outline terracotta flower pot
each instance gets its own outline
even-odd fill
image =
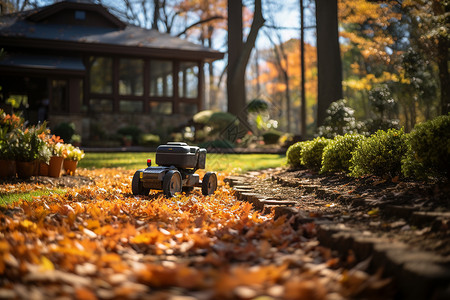
[[[15,176],[16,172],[16,162],[13,160],[0,160],[0,178],[13,177]]]
[[[52,156],[50,160],[48,174],[48,176],[53,177],[60,177],[62,169],[64,158],[61,156]]]
[[[77,167],[78,161],[72,160],[70,160],[66,159],[65,161],[64,159],[63,167],[67,175],[75,175],[75,172]]]
[[[39,175],[42,176],[48,176],[49,172],[49,165],[44,162],[40,162],[39,169]]]
[[[36,171],[36,167],[37,165],[35,161],[29,162],[16,161],[16,165],[17,173],[18,177],[23,179],[27,179],[34,175]]]

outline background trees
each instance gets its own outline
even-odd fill
[[[304,52],[305,74],[301,75],[299,37],[299,13],[288,18],[276,12],[284,9],[283,15],[294,11],[299,12],[300,4],[298,0],[277,1],[269,0],[228,1],[196,0],[97,0],[123,19],[134,24],[180,36],[229,53],[227,62],[217,62],[205,66],[208,93],[205,107],[226,110],[236,115],[243,112],[247,103],[255,98],[265,98],[270,104],[271,118],[277,118],[281,130],[296,134],[300,133],[300,122],[301,94],[306,93],[306,119],[307,135],[312,136],[325,117],[325,112],[331,102],[343,97],[354,111],[354,117],[360,121],[377,118],[377,113],[371,102],[373,90],[387,90],[393,103],[384,114],[391,120],[397,120],[408,132],[417,123],[449,112],[450,84],[448,65],[449,57],[450,1],[396,0],[373,1],[367,0],[344,0],[332,1],[333,5],[323,0],[303,0],[306,41]],[[45,0],[7,0],[0,3],[0,15],[52,3]],[[260,28],[264,28],[264,35],[258,34]],[[305,88],[301,86],[301,79],[305,79]],[[317,43],[314,34],[314,29],[317,33]],[[323,34],[333,34],[330,38]]]

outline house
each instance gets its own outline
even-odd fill
[[[60,2],[40,8],[0,17],[0,46],[6,53],[0,60],[0,97],[4,103],[10,97],[21,100],[25,111],[25,116],[32,124],[47,119],[51,128],[62,122],[73,122],[84,140],[94,138],[99,128],[112,135],[120,126],[131,125],[139,127],[145,132],[158,132],[161,126],[177,127],[186,122],[201,109],[204,95],[204,63],[222,59],[225,54],[170,35],[124,23],[101,5],[88,0]]]

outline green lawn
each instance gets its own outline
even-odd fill
[[[270,154],[223,154],[207,153],[206,170],[215,172],[224,171],[231,173],[242,173],[253,170],[257,170],[269,168],[274,168],[286,165],[286,159],[284,155]],[[155,161],[155,153],[112,153],[104,152],[102,153],[87,153],[84,159],[80,161],[78,167],[91,169],[94,168],[115,168],[119,167],[132,170],[142,169],[146,167],[147,157]],[[10,203],[23,199],[28,201],[35,197],[52,193],[65,193],[65,189],[47,189],[45,190],[38,190],[25,193],[0,194],[0,205],[4,205]]]
[[[38,197],[42,195],[57,194],[62,194],[66,192],[66,190],[64,189],[46,189],[44,190],[39,190],[23,193],[22,193],[0,194],[0,205],[5,205],[14,202],[19,201],[20,199],[28,201],[32,200],[32,197]]]
[[[225,154],[207,153],[206,168],[209,171],[223,171],[240,173],[252,170],[257,170],[282,166],[286,165],[286,160],[285,155],[271,154]],[[100,153],[87,153],[84,159],[80,161],[78,166],[82,168],[105,168],[120,167],[130,169],[138,169],[146,167],[146,162],[148,158],[152,159],[153,165],[155,160],[155,153],[113,153],[104,152]]]

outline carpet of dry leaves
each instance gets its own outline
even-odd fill
[[[155,190],[148,196],[135,196],[131,194],[131,171],[119,169],[79,170],[79,176],[91,178],[93,183],[67,188],[67,193],[36,197],[30,202],[20,201],[8,206],[0,206],[0,299],[170,299],[177,300],[200,299],[342,299],[357,297],[382,295],[385,300],[393,291],[388,279],[366,273],[363,264],[354,265],[351,256],[340,260],[328,249],[321,247],[316,240],[314,224],[307,224],[295,229],[286,218],[273,219],[273,214],[266,215],[253,211],[250,204],[237,201],[230,188],[223,184],[224,174],[218,174],[220,187],[214,195],[205,197],[198,191],[168,199]],[[45,182],[0,183],[0,193],[9,193],[49,188]]]

